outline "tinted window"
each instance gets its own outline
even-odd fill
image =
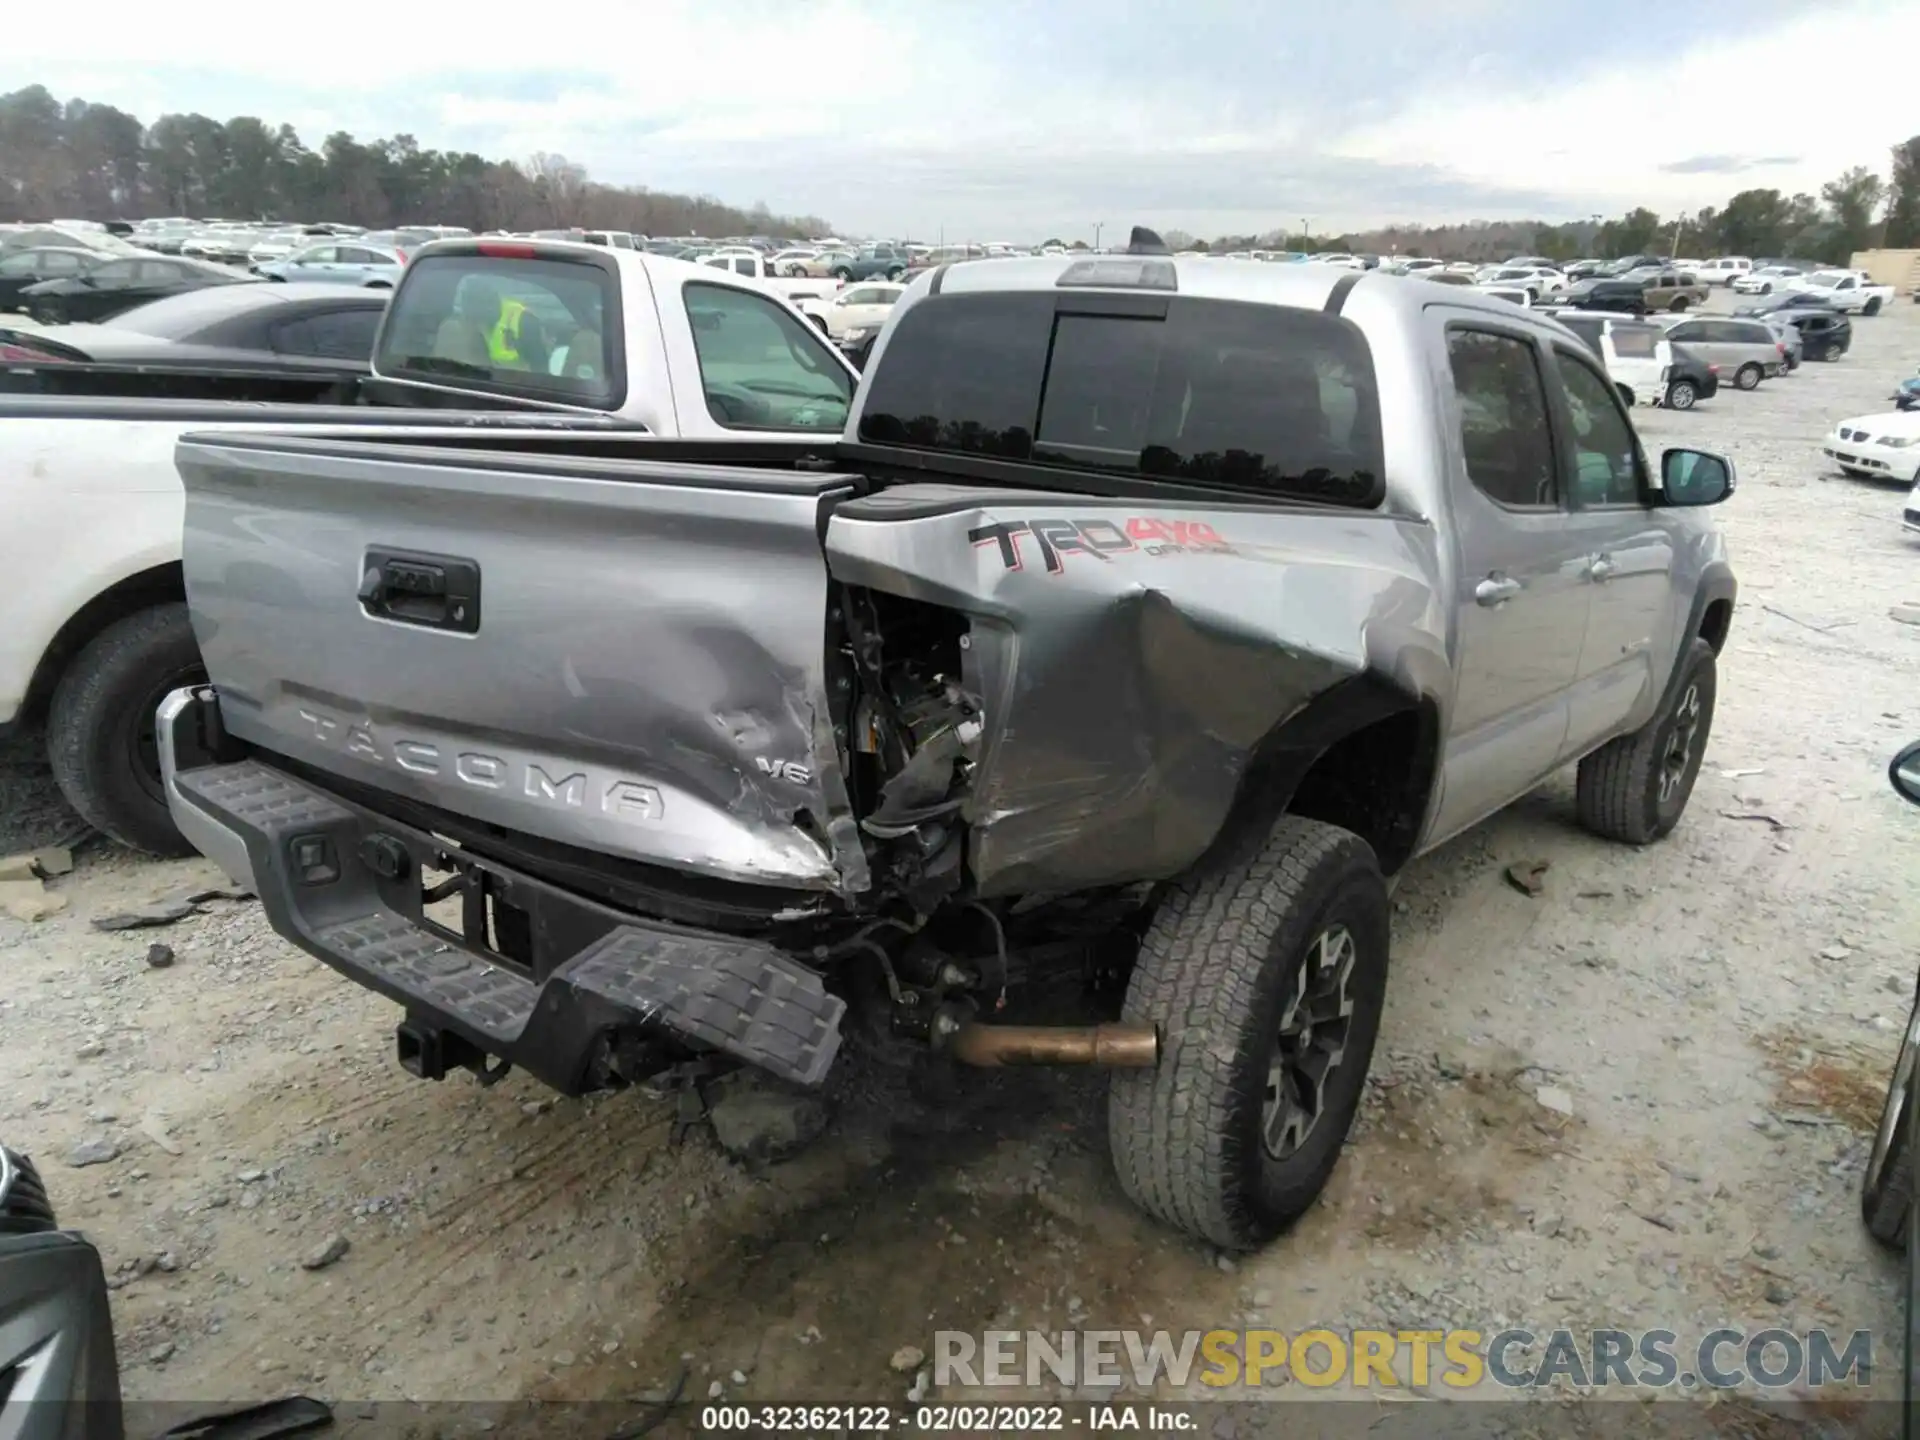
[[[38,273],[48,276],[71,276],[92,268],[93,261],[71,253],[59,251],[46,251],[42,255]]]
[[[325,312],[278,323],[271,330],[273,349],[282,354],[361,361],[370,360],[382,312],[377,308]]]
[[[900,318],[863,413],[860,437],[871,443],[956,451],[1365,505],[1377,504],[1383,468],[1379,410],[1370,351],[1352,322],[1316,311],[1172,296],[1164,319],[1056,312],[1054,293],[949,296],[921,301]]]
[[[472,385],[480,390],[536,394],[543,398],[600,409],[616,409],[625,397],[618,334],[619,300],[615,276],[591,262],[476,255],[434,255],[416,260],[396,295],[377,364],[380,373]]]
[[[727,429],[838,432],[845,426],[855,382],[818,338],[818,330],[769,297],[729,286],[690,284],[683,289],[710,416]]]
[[[1448,332],[1449,359],[1459,407],[1462,444],[1468,475],[1475,487],[1500,504],[1517,507],[1553,507],[1557,502],[1557,487],[1544,381],[1532,343],[1505,335],[1455,328]]]
[[[1664,334],[1656,325],[1624,323],[1616,322],[1610,332],[1616,354],[1622,358],[1645,359],[1657,358],[1657,344]]]
[[[1571,423],[1575,497],[1581,506],[1638,503],[1640,495],[1636,442],[1612,385],[1575,355],[1560,350],[1560,366]]]

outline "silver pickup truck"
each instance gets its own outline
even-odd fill
[[[1413,858],[1578,762],[1578,815],[1595,832],[1632,845],[1659,840],[1681,819],[1705,749],[1736,588],[1720,536],[1701,512],[1734,489],[1727,460],[1680,448],[1649,464],[1612,385],[1585,346],[1554,321],[1452,288],[1332,269],[1127,257],[954,264],[916,279],[879,339],[837,446],[756,450],[612,434],[557,455],[512,442],[189,434],[181,443],[187,601],[212,684],[175,691],[159,714],[163,776],[181,833],[257,890],[280,933],[403,1007],[399,1059],[422,1077],[520,1066],[567,1093],[742,1063],[795,1086],[820,1084],[843,1042],[976,1064],[1085,1063],[1111,1066],[1110,1145],[1123,1186],[1148,1211],[1224,1246],[1256,1245],[1309,1207],[1331,1172],[1360,1099],[1388,979],[1389,880]],[[1115,1024],[1016,1025],[1028,981],[1063,972],[1127,976]],[[765,389],[783,356],[738,356]]]

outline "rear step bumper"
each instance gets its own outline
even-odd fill
[[[406,1007],[400,1045],[409,1069],[438,1078],[441,1056],[492,1056],[509,1061],[568,1095],[593,1087],[596,1059],[616,1035],[672,1040],[692,1051],[721,1051],[796,1084],[819,1084],[838,1051],[844,1002],[826,991],[819,976],[766,943],[641,920],[501,866],[475,860],[423,831],[404,826],[251,759],[222,764],[213,753],[223,732],[211,690],[179,690],[168,697],[158,714],[161,761],[171,812],[186,839],[257,893],[275,930],[348,977]],[[422,919],[420,876],[450,857],[490,894],[524,917],[531,950],[526,966],[512,965]]]

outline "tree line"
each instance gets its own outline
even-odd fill
[[[165,214],[245,220],[333,221],[379,227],[411,223],[514,230],[571,226],[627,230],[650,235],[824,235],[833,228],[818,216],[774,216],[762,202],[743,210],[714,199],[597,183],[563,155],[539,154],[519,162],[424,148],[409,134],[362,142],[342,130],[311,150],[291,126],[242,115],[223,122],[196,113],[163,115],[150,126],[115,106],[57,98],[37,84],[0,97],[0,222],[62,217],[130,220]],[[1643,253],[1797,258],[1836,264],[1871,246],[1920,247],[1920,134],[1893,146],[1889,176],[1856,166],[1826,184],[1818,196],[1758,188],[1741,191],[1721,206],[1669,217],[1639,206],[1620,216],[1569,222],[1482,221],[1446,226],[1400,225],[1320,237],[1282,230],[1201,240],[1176,230],[1164,236],[1175,248],[1329,250],[1490,261],[1525,252],[1561,259]]]
[[[475,153],[423,148],[411,134],[362,142],[342,130],[310,149],[292,127],[242,115],[222,122],[197,113],[163,115],[150,125],[111,105],[57,99],[42,85],[0,95],[0,221],[71,218],[135,220],[155,216],[353,223],[377,228],[409,223],[459,225],[478,231],[570,227],[626,230],[649,235],[824,235],[831,229],[819,216],[774,216],[762,202],[743,210],[707,196],[691,196],[597,183],[564,156],[541,154],[523,162],[492,160]]]
[[[1439,227],[1404,225],[1326,237],[1276,230],[1260,235],[1226,235],[1205,242],[1178,231],[1164,236],[1174,247],[1219,250],[1265,249],[1411,255],[1492,262],[1522,253],[1569,261],[1580,257],[1615,258],[1643,253],[1705,257],[1727,254],[1845,264],[1854,252],[1875,247],[1920,248],[1920,134],[1892,147],[1889,177],[1855,166],[1824,185],[1818,196],[1761,188],[1740,191],[1723,205],[1667,217],[1640,206],[1621,216],[1555,224],[1536,221],[1482,221]]]

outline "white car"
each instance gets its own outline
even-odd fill
[[[251,266],[287,260],[295,253],[317,243],[319,239],[297,231],[273,232],[263,237],[249,249],[247,260]]]
[[[1524,289],[1535,303],[1545,295],[1558,293],[1569,288],[1569,283],[1563,274],[1549,267],[1537,266],[1497,266],[1481,271],[1476,281],[1479,286],[1516,287]]]
[[[873,282],[849,285],[824,306],[824,315],[827,333],[839,343],[855,343],[883,325],[906,287],[902,284]]]
[[[1770,295],[1774,290],[1791,288],[1788,282],[1801,279],[1805,273],[1793,267],[1776,265],[1757,268],[1735,277],[1728,283],[1735,292],[1748,295]]]
[[[1695,399],[1691,385],[1686,388],[1684,401],[1670,392],[1674,348],[1660,325],[1622,311],[1568,310],[1553,316],[1599,356],[1623,401],[1630,405],[1663,405],[1679,401],[1674,408],[1691,409]]]
[[[799,278],[808,275],[807,262],[817,259],[821,251],[808,247],[794,247],[776,252],[768,257],[767,266],[777,275],[792,278]]]
[[[1524,308],[1532,308],[1534,301],[1533,293],[1522,285],[1514,284],[1486,283],[1463,287],[1477,293],[1504,300]]]
[[[1867,272],[1836,269],[1818,271],[1789,282],[1785,288],[1821,297],[1842,311],[1870,316],[1877,315],[1884,306],[1892,303],[1896,296],[1894,286],[1874,284]]]
[[[1920,485],[1920,412],[1887,412],[1841,420],[1828,434],[1822,452],[1850,477],[1889,480]]]
[[[1750,273],[1753,267],[1750,258],[1739,256],[1721,256],[1691,267],[1701,282],[1711,285],[1733,285]]]

